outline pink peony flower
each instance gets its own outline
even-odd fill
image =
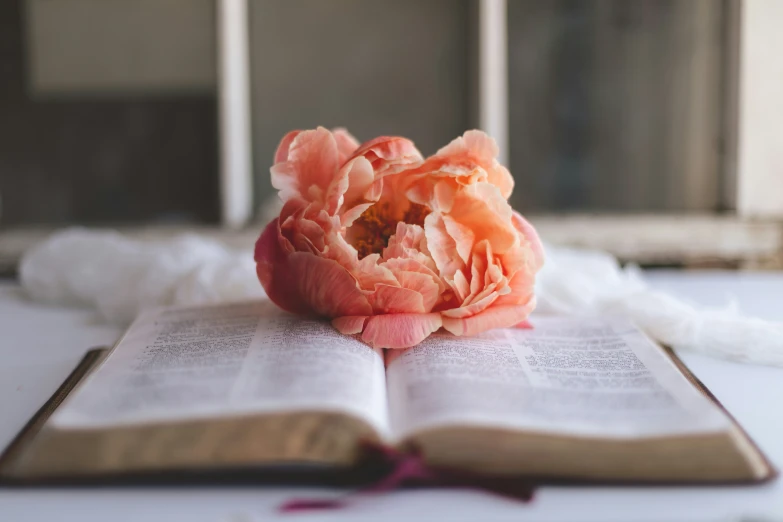
[[[398,137],[380,137],[360,145],[347,131],[320,129],[289,132],[280,143],[271,172],[272,182],[284,203],[280,216],[269,224],[258,239],[255,250],[258,277],[271,300],[288,312],[331,318],[334,326],[344,334],[358,334],[370,345],[382,348],[404,348],[416,345],[440,327],[456,335],[472,335],[492,328],[522,325],[536,304],[533,289],[535,275],[543,263],[543,249],[534,228],[520,215],[512,210],[507,201],[513,188],[513,177],[496,159],[498,151],[495,141],[481,131],[469,131],[425,160],[410,140]]]

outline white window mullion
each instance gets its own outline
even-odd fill
[[[249,77],[249,53],[247,0],[217,0],[218,97],[219,101],[221,217],[222,225],[231,228],[239,228],[246,224],[251,216],[253,197],[250,126]]]
[[[479,103],[479,124],[481,129],[495,138],[500,150],[499,162],[508,165],[509,144],[508,135],[508,101],[507,0],[479,0]]]
[[[739,111],[738,130],[737,208],[739,216],[748,217],[783,218],[783,62],[780,58],[780,51],[783,46],[783,34],[779,24],[783,17],[783,2],[776,0],[742,0],[741,11]]]

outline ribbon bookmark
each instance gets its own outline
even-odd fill
[[[486,491],[503,497],[527,503],[533,499],[535,489],[531,484],[514,479],[494,477],[444,468],[428,467],[417,448],[404,452],[393,448],[373,443],[364,443],[363,447],[369,459],[385,466],[389,471],[385,476],[376,482],[365,487],[344,494],[332,499],[292,499],[281,505],[278,509],[281,513],[299,512],[312,510],[339,509],[347,507],[351,500],[363,495],[390,492],[409,485],[432,487],[463,488]]]

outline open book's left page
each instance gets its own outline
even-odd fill
[[[66,401],[50,420],[59,429],[79,429],[301,410],[342,412],[362,418],[383,437],[389,432],[383,355],[357,340],[337,333],[328,323],[304,320],[281,312],[268,301],[197,308],[170,308],[143,313],[134,323],[108,358]]]

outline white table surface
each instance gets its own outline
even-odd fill
[[[282,518],[302,520],[436,520],[639,521],[690,520],[695,521],[764,520],[783,521],[783,480],[771,484],[749,487],[664,488],[546,487],[539,490],[532,504],[522,505],[475,491],[407,491],[359,500],[347,510],[291,515]],[[16,284],[0,282],[0,447],[4,447],[74,367],[88,347],[113,343],[121,329],[103,324],[91,312],[39,306],[26,300]],[[276,505],[293,496],[332,495],[332,490],[246,487],[242,488],[154,489],[0,490],[0,522],[33,521],[178,521],[201,522],[266,520],[275,516]],[[683,360],[737,418],[780,470],[783,466],[783,369],[740,364],[682,352]],[[721,305],[733,297],[744,312],[783,322],[783,273],[763,274],[662,272],[647,274],[653,284],[700,304]]]

